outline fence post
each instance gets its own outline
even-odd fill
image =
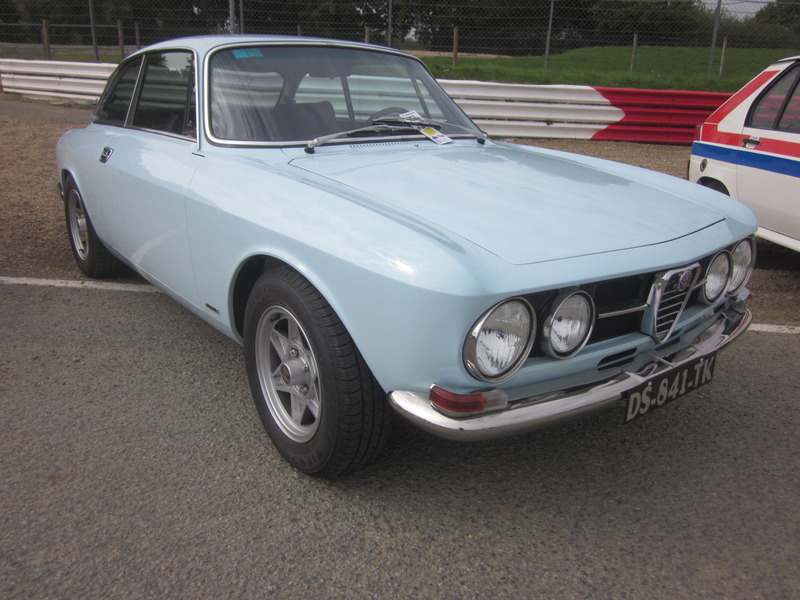
[[[721,53],[719,72],[719,77],[722,77],[724,73],[726,65],[727,50],[728,42],[728,38],[726,35],[723,39],[723,43]]]
[[[387,34],[386,46],[392,48],[393,26],[393,5],[392,0],[388,0],[387,30]]]
[[[125,59],[125,52],[124,33],[123,20],[117,20],[118,37],[121,59]]]
[[[300,23],[298,23],[296,28],[297,34],[295,34],[299,37],[302,36],[302,27]]]
[[[546,42],[544,60],[544,64],[543,66],[544,70],[548,70],[549,66],[550,45],[551,43],[552,28],[554,12],[554,1],[556,0],[551,0],[550,7],[549,17],[548,22],[548,27],[546,35]]]
[[[364,43],[370,43],[370,29],[369,27],[365,25],[364,30]]]
[[[97,39],[95,19],[94,15],[93,0],[89,0],[89,12],[91,35],[94,57],[96,62],[100,62],[99,53]]]
[[[717,0],[716,7],[714,14],[714,18],[712,40],[707,71],[707,75],[711,77],[713,66],[716,46],[721,16],[721,0]]]
[[[453,68],[456,68],[458,64],[458,56],[459,34],[459,27],[455,26],[453,30]]]
[[[631,54],[630,73],[633,73],[635,69],[636,54],[638,46],[638,33],[634,33],[633,44]]]
[[[41,28],[44,56],[45,60],[51,60],[51,52],[49,38],[49,33],[48,24],[47,20],[43,20]]]

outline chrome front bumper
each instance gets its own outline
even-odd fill
[[[742,301],[739,307],[728,309],[717,315],[714,321],[679,351],[666,357],[653,355],[653,360],[636,373],[625,371],[610,379],[593,385],[549,395],[551,399],[541,400],[537,398],[517,400],[504,410],[461,418],[454,418],[443,414],[433,407],[427,394],[404,391],[396,391],[389,394],[389,402],[395,410],[418,427],[437,436],[458,441],[477,441],[512,435],[550,425],[594,412],[610,408],[623,402],[626,393],[669,371],[674,370],[701,357],[710,355],[726,346],[746,330],[752,320],[752,315]]]

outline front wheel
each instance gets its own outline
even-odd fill
[[[390,410],[383,393],[359,353],[344,326],[330,306],[313,286],[297,272],[284,266],[264,272],[253,288],[247,303],[244,325],[245,358],[250,386],[262,422],[275,447],[290,464],[306,473],[329,477],[342,475],[369,461],[381,448],[388,434],[390,422]]]

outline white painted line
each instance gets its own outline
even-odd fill
[[[146,283],[138,284],[132,284],[108,282],[67,280],[0,276],[0,284],[11,285],[22,285],[66,288],[132,292],[153,293],[162,293],[158,289],[151,285]]]
[[[769,333],[787,334],[796,335],[800,334],[800,326],[773,325],[767,324],[754,324],[749,327],[750,331]]]

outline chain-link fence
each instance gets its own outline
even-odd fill
[[[110,47],[117,57],[141,46],[161,40],[188,35],[230,32],[317,36],[366,41],[407,49],[514,56],[548,55],[586,46],[638,45],[713,47],[725,40],[730,47],[800,49],[800,0],[437,0],[227,0],[0,0],[0,56],[7,55],[15,45],[32,45],[56,59],[58,48],[81,45],[95,48]]]

